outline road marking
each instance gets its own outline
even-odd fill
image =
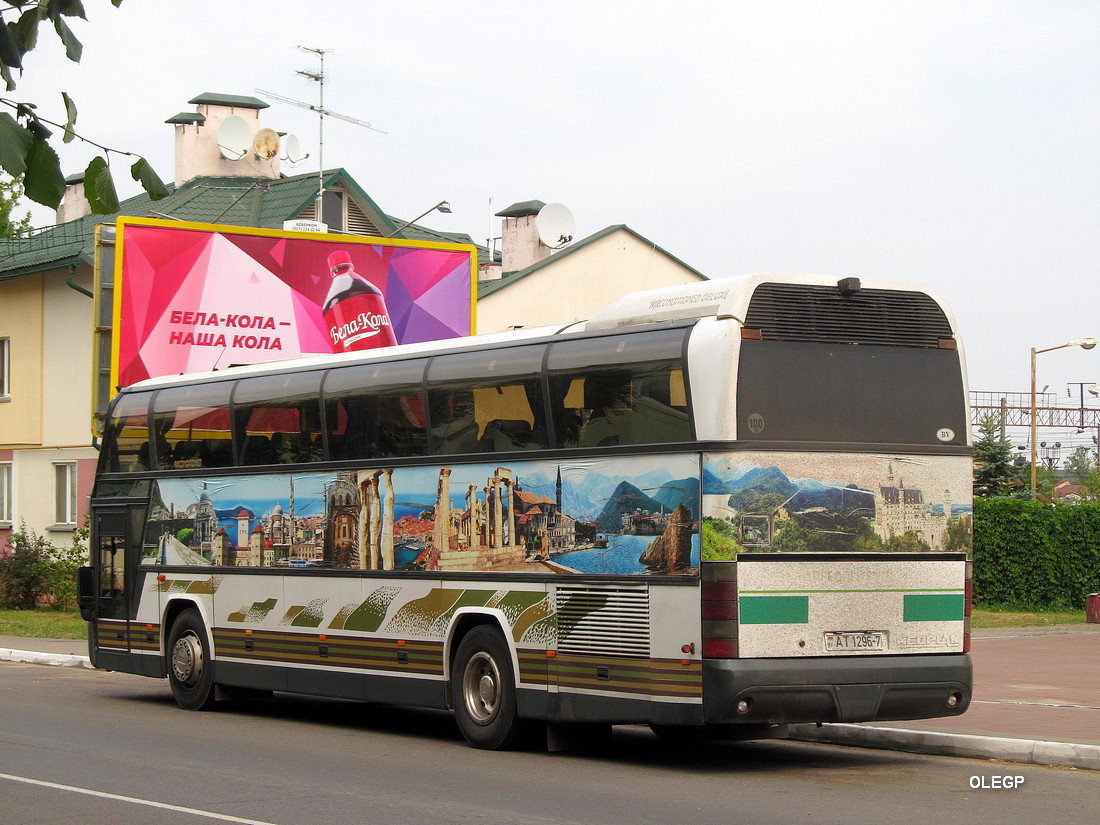
[[[248,819],[207,811],[105,792],[18,776],[0,773],[0,779],[17,782],[115,800],[198,816],[245,825],[274,825],[276,824],[252,819]]]
[[[972,704],[1016,705],[1071,709],[1100,710],[1100,707],[1094,706],[1068,703],[1046,702],[1012,701],[1014,700],[972,700]]]

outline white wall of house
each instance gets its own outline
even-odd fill
[[[92,351],[93,337],[93,300],[68,285],[61,273],[51,273],[45,282],[43,298],[43,323],[42,346],[44,376],[42,391],[42,444],[54,446],[91,446],[92,378],[94,368]],[[74,283],[89,291],[93,291],[93,271],[90,265],[81,265],[71,277]]]
[[[65,283],[71,277],[73,282],[91,291],[93,269],[85,264],[72,274],[67,269],[28,275],[0,283],[0,336],[11,340],[11,383],[9,400],[0,403],[0,456],[11,468],[12,521],[0,525],[0,546],[11,531],[25,526],[56,544],[67,544],[72,530],[83,524],[98,454],[92,445],[91,420],[92,332],[92,300]],[[57,494],[58,465],[75,465],[75,507],[65,523],[58,523]]]
[[[569,322],[586,319],[623,296],[632,292],[703,281],[699,274],[624,228],[574,250],[557,260],[552,255],[550,261],[530,274],[478,300],[476,328],[478,333],[498,332],[519,326],[527,327]]]

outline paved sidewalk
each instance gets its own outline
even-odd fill
[[[1040,764],[1060,765],[1100,770],[1100,623],[1032,628],[981,629],[973,632],[974,696],[970,707],[963,716],[926,720],[856,725],[794,726],[795,737],[817,741]]]
[[[1100,623],[1032,628],[1011,628],[974,631],[972,645],[976,695],[965,715],[943,719],[855,725],[839,724],[791,726],[792,738],[868,747],[1100,770]],[[71,666],[88,666],[86,641],[0,636],[0,660]]]

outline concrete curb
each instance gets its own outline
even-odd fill
[[[6,661],[64,667],[81,667],[93,669],[88,656],[43,653],[34,651],[30,651],[0,648],[0,661]]]
[[[826,724],[819,727],[812,724],[789,726],[789,738],[798,740],[968,758],[992,759],[1036,765],[1070,767],[1091,770],[1100,770],[1100,746],[1094,745],[946,733],[851,724]]]

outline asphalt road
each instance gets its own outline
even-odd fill
[[[324,825],[375,823],[608,823],[839,823],[928,822],[1066,825],[1094,821],[1100,793],[1100,773],[789,742],[727,743],[678,750],[667,747],[644,728],[617,728],[610,744],[600,750],[551,754],[540,752],[496,753],[467,748],[448,714],[277,694],[274,699],[224,705],[213,713],[189,713],[175,708],[166,682],[98,671],[0,662],[0,825],[55,823],[162,825],[221,822]],[[1024,777],[1020,787],[1004,788],[1005,777]]]

